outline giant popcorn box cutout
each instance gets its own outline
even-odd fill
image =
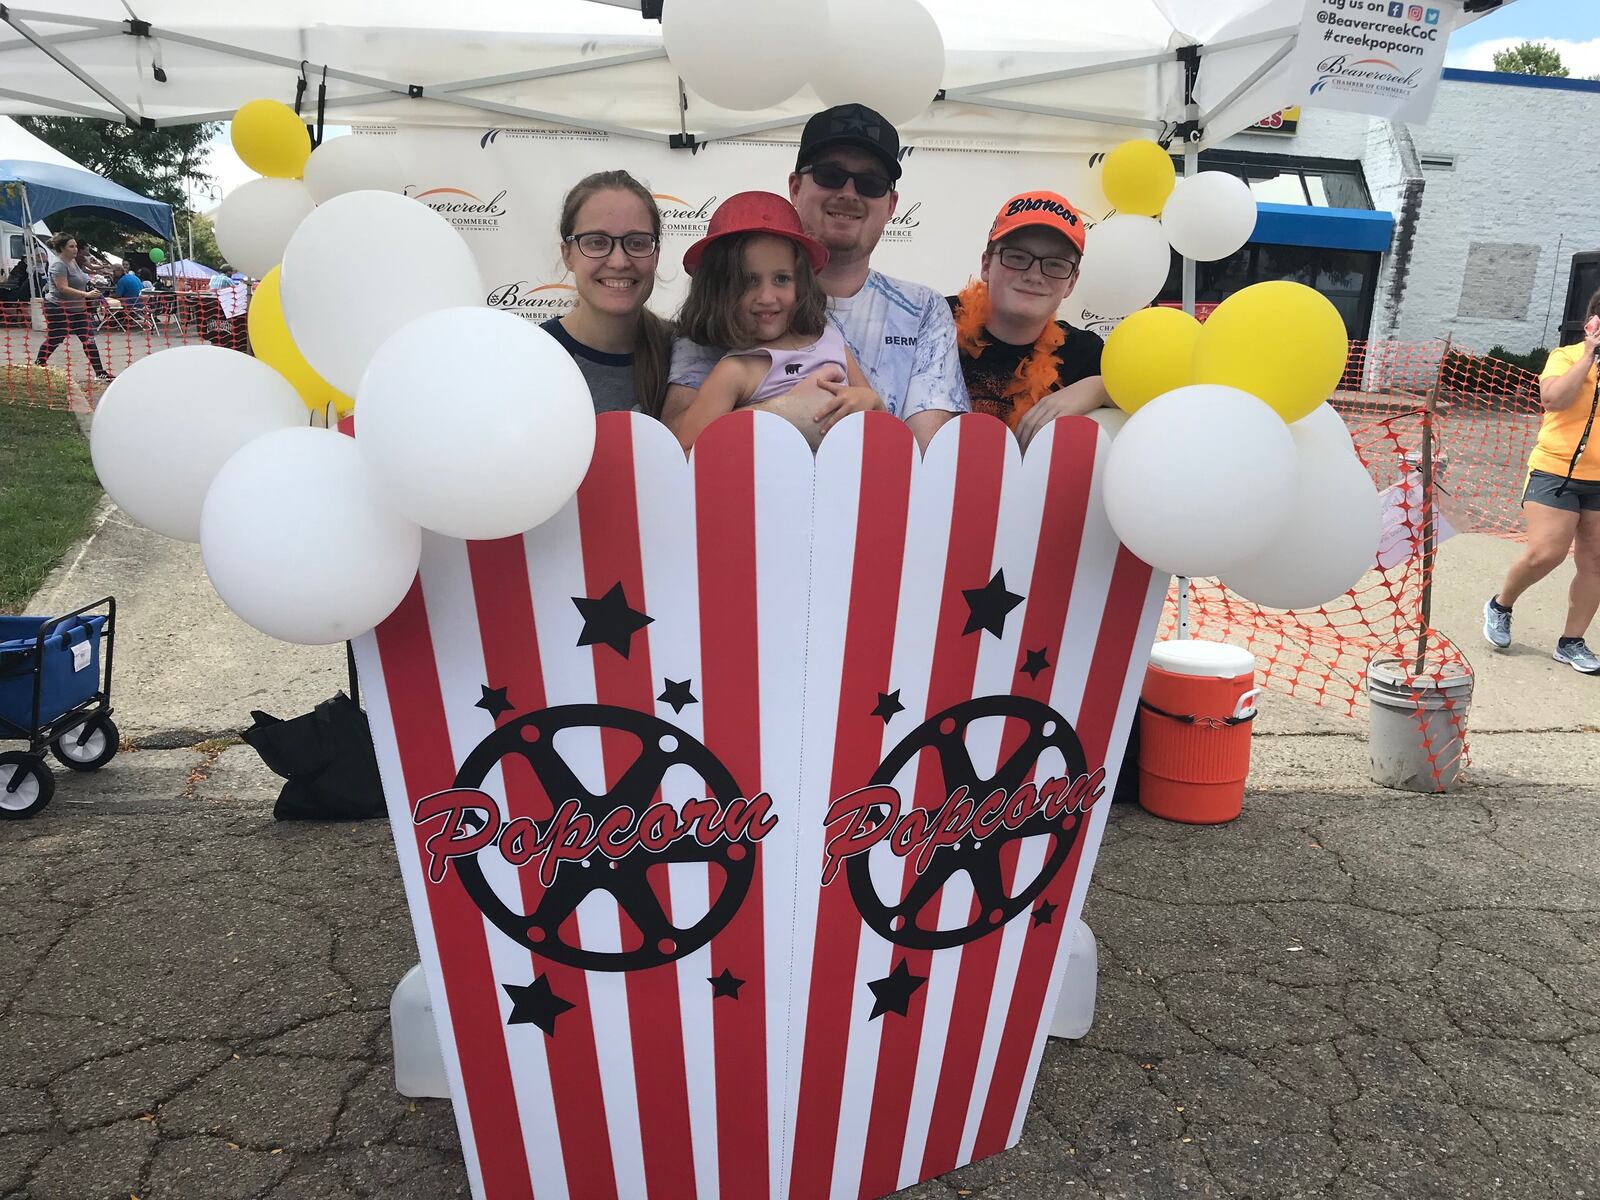
[[[737,414],[710,427],[687,464],[671,433],[646,417],[602,415],[594,463],[573,504],[525,537],[489,543],[428,540],[418,583],[402,607],[357,648],[407,893],[434,1006],[474,1195],[480,1200],[876,1197],[1002,1149],[1019,1136],[1064,961],[1067,930],[1081,905],[1167,582],[1117,544],[1097,491],[1107,443],[1088,420],[1056,421],[1021,457],[1009,432],[991,417],[963,417],[943,429],[922,460],[906,427],[881,413],[847,419],[814,458],[791,426],[764,414]]]

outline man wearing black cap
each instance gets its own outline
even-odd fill
[[[829,317],[843,334],[872,387],[868,390],[831,382],[820,385],[833,397],[818,409],[824,431],[850,412],[882,407],[906,421],[923,447],[946,420],[970,409],[956,346],[955,327],[946,301],[932,288],[891,278],[870,269],[870,257],[897,205],[899,138],[894,128],[878,112],[857,103],[824,110],[810,118],[802,135],[796,167],[789,180],[789,193],[807,231],[826,247],[831,257],[817,277],[829,298]],[[721,356],[720,351],[680,339],[675,342],[665,418],[688,400]]]

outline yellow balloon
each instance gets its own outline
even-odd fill
[[[1310,414],[1335,391],[1345,368],[1349,340],[1339,311],[1324,297],[1304,284],[1273,280],[1252,286],[1230,296],[1209,315],[1197,340],[1193,359],[1195,383],[1228,385],[1256,395],[1291,423]]]
[[[1106,339],[1101,360],[1103,383],[1118,408],[1130,414],[1160,395],[1192,383],[1193,351],[1202,326],[1193,316],[1174,308],[1154,307],[1136,311],[1119,324]]]
[[[1102,166],[1102,188],[1106,197],[1119,213],[1154,217],[1160,213],[1175,186],[1176,172],[1170,154],[1154,141],[1137,139],[1122,143],[1107,155]]]
[[[231,144],[245,164],[262,176],[293,179],[300,178],[312,148],[305,126],[291,108],[279,101],[262,99],[248,102],[235,113],[231,127]]]
[[[351,412],[355,405],[354,399],[339,391],[320,376],[304,357],[292,339],[281,305],[280,267],[273,267],[261,281],[252,297],[247,318],[252,348],[256,357],[274,369],[293,386],[309,409],[319,412],[332,404],[341,417]]]

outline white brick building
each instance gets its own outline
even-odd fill
[[[1570,289],[1580,309],[1600,281],[1600,265],[1585,269],[1573,287],[1573,253],[1600,252],[1600,83],[1448,69],[1429,122],[1411,126],[1346,113],[1306,110],[1293,134],[1247,132],[1230,139],[1201,162],[1242,170],[1265,207],[1252,248],[1202,274],[1201,300],[1216,299],[1257,278],[1297,277],[1335,295],[1354,336],[1421,341],[1450,335],[1461,347],[1481,351],[1498,344],[1515,353],[1557,344]],[[1340,233],[1337,209],[1366,207],[1394,219],[1386,244],[1373,213]]]

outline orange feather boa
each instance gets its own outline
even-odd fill
[[[1065,341],[1065,330],[1054,320],[1047,322],[1031,353],[1019,364],[1003,394],[1013,402],[1007,423],[1014,429],[1019,420],[1036,402],[1055,389],[1058,376],[1058,364],[1055,354]],[[958,296],[955,314],[958,346],[961,352],[976,360],[990,344],[985,325],[990,312],[990,299],[986,283],[973,278]]]

